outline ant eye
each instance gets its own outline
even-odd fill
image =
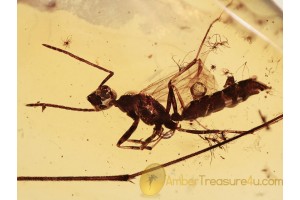
[[[113,96],[112,91],[108,86],[102,86],[101,88],[96,91],[99,91],[101,98],[102,99],[104,100],[112,97]]]
[[[106,85],[99,87],[97,90],[90,94],[87,98],[90,103],[98,110],[104,110],[110,108],[113,104],[114,101],[117,97],[116,93],[110,88],[107,86]]]

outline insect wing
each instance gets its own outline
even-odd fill
[[[179,93],[185,104],[189,102],[193,99],[190,89],[196,82],[200,83],[206,87],[206,95],[212,94],[217,91],[217,84],[214,75],[206,68],[204,64],[207,57],[209,53],[202,54],[200,53],[200,61],[196,63],[186,71],[182,73],[181,72],[188,64],[184,66],[179,70],[151,84],[141,91],[141,93],[145,93],[151,96],[160,102],[164,104],[167,102],[168,93],[169,89],[168,88],[168,84],[171,79],[178,74],[181,74],[173,80],[173,84],[176,88],[177,92]],[[203,46],[202,51],[209,52],[209,47]]]

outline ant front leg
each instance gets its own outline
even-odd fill
[[[140,118],[139,120],[138,116],[132,115],[133,116],[129,116],[134,119],[134,121],[130,128],[127,130],[119,140],[117,143],[117,147],[127,149],[141,150],[145,149],[150,150],[153,148],[146,146],[142,148],[143,144],[143,141],[139,140],[133,140],[129,139],[130,137],[136,129],[138,125]],[[121,146],[125,141],[130,142],[142,144],[141,146]]]
[[[141,148],[137,146],[121,146],[124,142],[129,141],[130,143],[129,137],[130,139],[130,137],[136,129],[138,125],[139,121],[139,118],[136,116],[131,116],[134,120],[133,124],[131,126],[123,135],[119,140],[117,143],[117,147],[127,149],[134,149],[138,150]],[[137,143],[139,141],[137,140],[131,140],[131,142],[133,142]]]
[[[117,144],[118,147],[126,149],[142,150],[146,149],[151,151],[154,146],[152,147],[148,146],[151,142],[155,142],[156,141],[160,139],[155,139],[157,135],[159,138],[163,131],[163,129],[161,125],[155,125],[152,135],[145,140],[145,141],[133,139],[129,139],[132,134],[136,129],[138,125],[139,121],[139,117],[134,120],[134,122],[132,125],[119,140]],[[125,141],[130,142],[140,144],[140,146],[121,146]],[[156,145],[158,142],[155,144]]]

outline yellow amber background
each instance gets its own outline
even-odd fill
[[[99,84],[106,74],[58,52],[45,48],[40,44],[45,43],[65,49],[62,42],[67,38],[71,38],[70,46],[66,50],[114,71],[115,75],[107,84],[116,90],[119,96],[129,91],[138,92],[154,81],[179,69],[172,59],[181,60],[187,55],[186,62],[191,61],[211,21],[222,12],[216,1],[167,1],[121,1],[114,3],[107,1],[89,1],[80,5],[78,0],[72,3],[56,1],[57,8],[47,8],[44,3],[38,4],[33,1],[18,2],[18,176],[84,176],[128,174],[138,172],[153,163],[164,163],[207,147],[209,145],[197,136],[178,132],[170,139],[161,141],[152,151],[136,151],[117,148],[115,143],[132,124],[132,120],[116,108],[97,113],[82,113],[48,108],[43,112],[38,108],[29,108],[24,105],[38,101],[86,108],[91,107],[86,98]],[[251,0],[245,7],[231,10],[256,28],[265,38],[255,36],[242,26],[231,23],[217,23],[212,31],[228,38],[230,48],[224,48],[210,53],[205,63],[209,67],[212,63],[218,67],[213,73],[218,81],[218,90],[221,90],[226,78],[222,74],[222,69],[226,68],[233,72],[238,81],[256,75],[260,81],[272,86],[271,94],[262,93],[252,97],[234,108],[226,109],[199,120],[204,125],[211,129],[236,129],[247,130],[261,123],[258,110],[270,119],[282,113],[282,15],[266,1]],[[167,178],[199,179],[204,176],[213,179],[265,179],[268,174],[272,178],[282,179],[282,122],[272,125],[270,131],[264,130],[240,139],[214,151],[214,158],[210,152],[165,168]],[[149,198],[142,193],[139,186],[139,176],[132,183],[116,182],[18,182],[18,199],[136,199]],[[222,186],[203,185],[199,183],[192,185],[174,185],[166,184],[159,193],[151,198],[164,199],[256,199],[282,199],[282,186]],[[136,139],[145,138],[152,134],[152,128],[141,123],[132,137]],[[248,69],[238,70],[241,65],[246,62]],[[182,123],[182,127],[193,128],[187,123]],[[254,37],[251,41],[247,40],[248,36]],[[240,2],[234,1],[237,8]]]

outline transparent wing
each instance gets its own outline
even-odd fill
[[[208,69],[204,68],[202,69],[200,73],[199,72],[199,67],[197,63],[195,65],[175,79],[173,83],[180,95],[184,102],[185,103],[186,103],[190,102],[193,98],[190,89],[196,82],[199,82],[206,86],[207,91],[206,94],[211,94],[217,91],[216,82],[214,76]],[[174,72],[168,76],[157,81],[151,84],[141,91],[143,93],[149,94],[150,95],[157,100],[162,103],[166,103],[168,94],[168,84],[169,80],[175,76],[178,72]]]
[[[179,66],[180,70],[171,74],[166,77],[159,80],[151,84],[141,91],[141,93],[145,93],[150,95],[161,103],[165,104],[167,100],[168,90],[168,83],[175,75],[181,74],[173,80],[172,83],[175,87],[177,94],[176,96],[178,101],[178,94],[182,99],[184,104],[188,103],[194,99],[190,89],[197,83],[200,83],[205,91],[204,95],[208,95],[213,93],[218,90],[216,81],[214,75],[210,71],[205,65],[205,61],[209,54],[216,51],[220,48],[227,47],[228,42],[227,39],[223,39],[219,34],[217,34],[212,30],[210,30],[202,42],[201,50],[198,57],[200,60],[198,61],[187,70],[182,73],[183,69],[193,62],[193,60],[187,64],[183,66]]]

